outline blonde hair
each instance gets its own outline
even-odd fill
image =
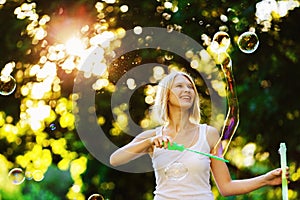
[[[195,98],[193,104],[194,105],[190,108],[189,117],[190,122],[195,123],[199,123],[201,118],[200,111],[200,99],[194,82],[192,77],[186,73],[184,72],[179,71],[175,71],[173,72],[172,72],[166,76],[159,82],[155,99],[154,107],[153,108],[152,113],[155,119],[156,120],[161,124],[163,124],[168,123],[169,119],[168,101],[169,99],[169,92],[174,80],[178,75],[182,75],[188,79],[191,83],[195,93]]]

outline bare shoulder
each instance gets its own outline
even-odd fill
[[[218,132],[217,128],[213,127],[214,126],[207,125],[207,133],[209,136],[210,137],[217,137],[218,140],[219,137],[219,130]]]
[[[212,149],[217,143],[220,137],[219,131],[214,127],[209,125],[207,127],[207,135],[206,135],[208,143],[211,148]]]

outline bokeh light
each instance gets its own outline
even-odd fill
[[[124,13],[128,12],[129,8],[127,5],[123,5],[121,6],[120,7],[120,11]]]
[[[32,179],[35,181],[39,182],[43,180],[44,178],[44,173],[40,170],[35,170],[32,174]]]
[[[1,12],[6,14],[10,8],[14,16],[15,25],[7,28],[21,31],[12,35],[7,34],[1,38],[11,43],[6,52],[13,51],[13,55],[8,56],[9,61],[2,60],[5,64],[1,72],[0,81],[0,94],[4,102],[15,97],[20,104],[15,106],[9,101],[3,105],[5,111],[0,111],[0,134],[1,144],[0,165],[1,169],[0,184],[0,197],[2,191],[14,194],[3,177],[7,177],[13,185],[23,184],[26,179],[28,184],[42,185],[49,180],[46,173],[50,174],[53,166],[62,172],[68,174],[72,184],[62,198],[71,199],[87,199],[83,194],[93,194],[89,187],[93,184],[98,188],[93,191],[110,194],[114,187],[114,183],[105,181],[105,170],[93,174],[95,182],[84,181],[84,176],[92,176],[87,172],[94,159],[83,150],[83,142],[77,139],[75,127],[76,100],[80,98],[80,94],[72,94],[72,81],[78,71],[85,71],[86,78],[97,76],[92,89],[106,98],[117,89],[114,82],[117,76],[126,72],[126,55],[111,72],[106,61],[114,57],[116,49],[122,46],[121,40],[126,34],[126,30],[133,28],[135,34],[142,35],[144,26],[159,21],[156,25],[166,27],[170,32],[175,30],[195,34],[195,38],[208,50],[195,53],[191,50],[185,53],[186,57],[191,60],[190,67],[197,70],[202,66],[206,66],[204,70],[214,91],[221,97],[226,97],[226,82],[212,79],[211,62],[209,53],[218,55],[218,64],[223,64],[229,69],[236,67],[228,55],[237,49],[234,45],[230,46],[230,37],[235,38],[250,25],[244,15],[255,10],[255,24],[250,24],[257,29],[257,34],[269,31],[274,37],[280,36],[281,22],[285,22],[294,9],[299,8],[299,1],[291,0],[287,1],[263,0],[251,5],[251,9],[247,9],[247,2],[232,5],[227,2],[217,8],[211,9],[209,4],[201,4],[202,11],[186,18],[184,13],[190,13],[195,3],[171,1],[158,1],[154,4],[145,6],[153,12],[153,20],[148,18],[143,22],[143,13],[138,13],[132,2],[109,0],[98,2],[93,6],[78,2],[66,5],[51,3],[48,9],[43,3],[29,1],[25,2],[1,0],[0,5]],[[272,152],[262,151],[259,145],[247,142],[238,135],[232,143],[232,147],[226,156],[233,158],[231,163],[240,169],[252,167],[269,160]],[[121,103],[111,110],[117,117],[112,123],[107,115],[98,115],[97,123],[107,128],[108,135],[118,142],[124,144],[123,136],[128,127],[128,121],[133,116],[127,115],[130,105]],[[145,87],[140,101],[150,108],[153,104],[156,90],[155,84],[169,72],[159,66],[153,66],[153,71],[149,73],[149,84]],[[255,32],[247,31],[240,36],[237,42],[239,50],[247,54],[255,52],[260,42],[271,45],[271,41],[259,41]],[[172,179],[181,179],[188,171],[178,162],[173,169],[170,165],[165,174]],[[176,56],[167,53],[158,57],[157,62],[167,64],[169,69],[176,68]],[[139,116],[137,121],[144,130],[154,126],[148,111]],[[299,163],[293,160],[290,164],[292,181],[298,181],[300,177]],[[284,117],[291,122],[299,119],[299,109],[284,112]],[[273,82],[265,77],[257,83],[264,89],[272,91]],[[131,90],[136,90],[136,77],[129,77],[123,85]],[[293,55],[292,51],[286,51],[284,56],[296,62],[298,54]],[[151,35],[140,39],[142,45],[155,39]],[[106,111],[109,102],[105,100],[97,103]],[[290,189],[290,197],[299,198],[298,191]],[[132,62],[132,67],[146,60],[140,57]],[[262,72],[258,65],[254,62],[252,72]],[[94,56],[91,62],[84,60],[92,51]],[[219,113],[217,121],[223,123],[225,116]],[[126,21],[128,16],[136,16],[133,23]],[[203,100],[202,106],[209,111],[209,103]],[[197,79],[197,86],[201,89],[205,86]],[[273,200],[275,193],[281,193],[279,188],[270,195]],[[89,197],[104,198],[99,193]],[[99,107],[88,108],[90,114]],[[288,39],[276,43],[291,43]],[[209,91],[203,91],[203,97],[209,95]],[[240,86],[240,92],[246,89]],[[278,124],[284,124],[280,118]],[[16,44],[10,42],[16,40]],[[196,58],[200,55],[201,59]]]
[[[299,7],[300,3],[296,0],[287,0],[289,1],[283,0],[278,0],[280,1],[272,0],[263,0],[261,1],[256,3],[256,11],[255,13],[257,25],[258,24],[262,26],[261,31],[266,32],[270,30],[272,26],[272,22],[273,20],[277,20],[287,15],[289,11],[294,9],[295,8]]]
[[[82,55],[85,48],[84,43],[82,42],[80,38],[73,37],[71,38],[67,41],[65,45],[66,49],[66,53],[70,55],[75,55],[79,56]]]
[[[135,28],[133,29],[135,34],[139,35],[140,34],[142,33],[142,27],[140,26],[135,26],[137,27],[133,27]]]

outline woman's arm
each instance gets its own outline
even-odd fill
[[[228,168],[225,163],[217,160],[212,159],[211,167],[212,169],[213,176],[220,193],[224,196],[228,196],[244,194],[251,192],[264,186],[270,185],[277,185],[281,184],[281,174],[282,172],[280,168],[271,171],[263,175],[247,179],[237,180],[232,180],[230,174],[228,170]]]
[[[153,150],[154,147],[161,148],[167,148],[169,141],[172,145],[172,138],[168,136],[158,135],[157,136],[155,130],[149,130],[140,134],[131,141],[131,142],[115,151],[110,157],[110,164],[114,166],[116,166],[128,163],[130,161],[148,153],[151,154]]]
[[[155,136],[155,131],[151,130],[142,133],[133,139],[131,142],[124,146],[116,150],[110,157],[110,164],[114,166],[125,164],[132,160],[137,158],[149,152],[152,147],[152,144],[151,137]]]
[[[252,178],[240,180],[232,180],[227,166],[224,162],[217,160],[211,158],[211,168],[214,179],[221,195],[226,196],[238,195],[248,193],[267,185],[277,185],[281,184],[281,174],[282,172],[280,168],[271,171],[263,175]],[[212,149],[214,148],[213,144],[216,144],[219,138],[219,135],[216,129],[209,127],[208,130],[208,141]]]

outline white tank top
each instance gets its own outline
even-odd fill
[[[156,181],[156,187],[154,193],[154,200],[215,200],[211,190],[210,179],[210,158],[206,156],[188,151],[181,152],[176,150],[169,150],[162,148],[154,148],[152,160]],[[190,149],[206,153],[210,153],[210,148],[206,138],[206,124],[199,124],[199,137],[195,144],[188,149]],[[162,134],[162,126],[156,129],[156,134]]]

